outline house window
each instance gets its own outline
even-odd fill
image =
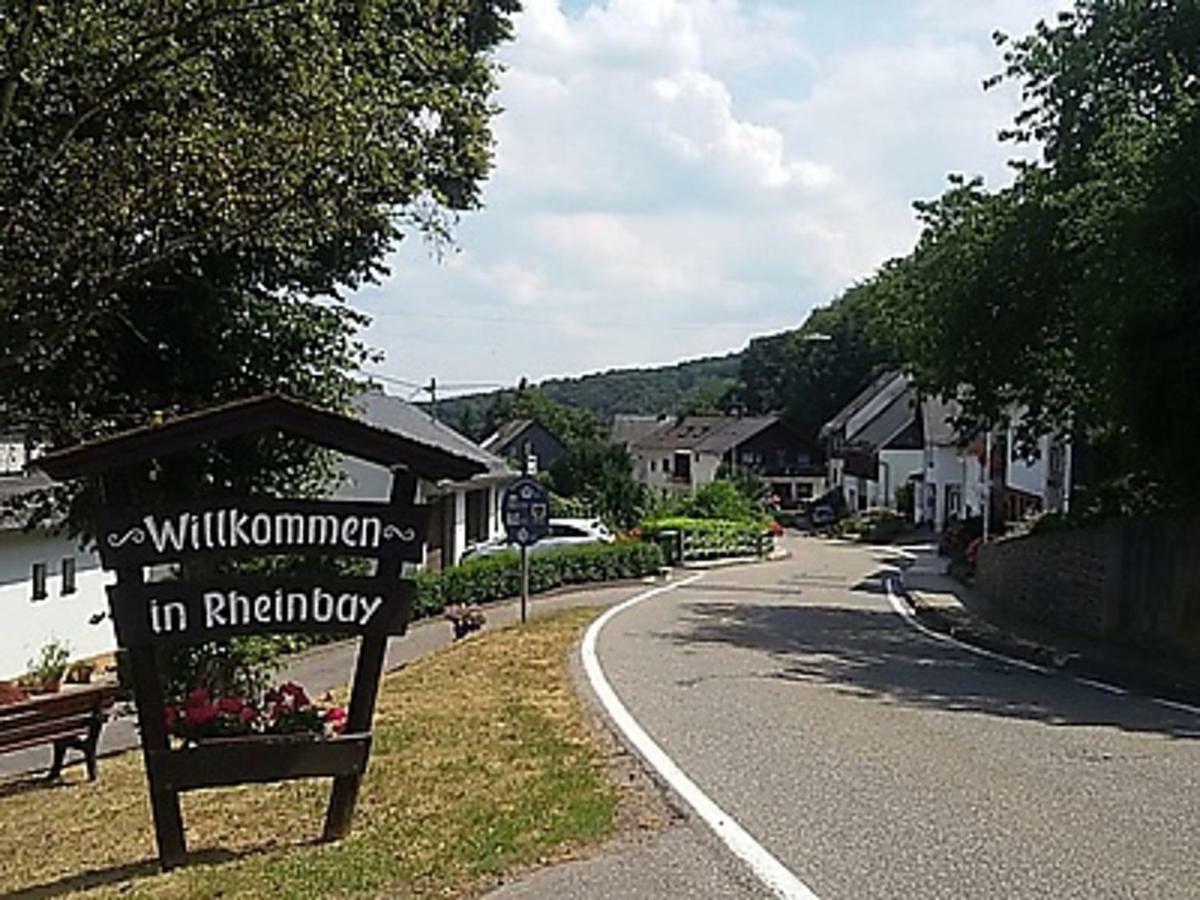
[[[663,473],[667,474],[671,474],[671,466],[669,457],[662,459],[662,469]]]
[[[65,596],[77,592],[76,577],[76,566],[74,557],[67,557],[62,559],[61,568],[62,583],[61,584],[61,595]]]
[[[808,482],[798,482],[795,486],[797,499],[811,499],[813,495],[813,485]]]
[[[676,451],[675,456],[673,470],[676,479],[690,481],[691,475],[690,467],[691,465],[691,455],[689,451]]]
[[[47,570],[46,563],[33,563],[32,572],[32,601],[39,601],[48,598],[47,585]]]
[[[655,472],[657,468],[657,462],[655,459],[651,459],[649,464],[649,468],[650,472]]]

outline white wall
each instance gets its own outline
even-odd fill
[[[113,651],[116,646],[104,588],[115,580],[113,575],[102,570],[95,554],[79,550],[75,541],[38,532],[0,531],[0,644],[0,678],[7,678],[26,672],[28,660],[51,640],[67,642],[73,659]],[[35,562],[45,563],[48,571],[46,600],[32,601],[32,567]],[[75,558],[77,591],[71,595],[62,596],[61,561],[67,557]],[[94,626],[88,622],[94,614],[104,614],[103,620]]]
[[[894,508],[896,504],[896,490],[898,486],[907,482],[912,472],[920,473],[924,470],[925,455],[924,450],[882,450],[879,454],[879,470],[874,500],[876,504]]]

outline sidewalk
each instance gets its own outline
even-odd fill
[[[1151,659],[1146,653],[1077,635],[1060,632],[1004,614],[967,586],[945,573],[949,561],[937,555],[933,545],[915,545],[904,548],[914,555],[913,563],[903,569],[903,585],[908,599],[918,619],[928,627],[973,645],[1078,677],[1097,680],[1164,699],[1200,705],[1200,668],[1195,661],[1158,655]]]
[[[293,656],[278,674],[279,681],[293,680],[303,685],[311,695],[346,686],[353,674],[358,641],[350,640],[316,647]],[[607,607],[625,599],[645,585],[642,581],[629,580],[570,587],[530,597],[529,616],[535,617],[579,606]],[[453,640],[451,625],[440,618],[422,619],[411,626],[405,636],[389,639],[384,669],[388,672],[401,668],[408,662],[451,644]],[[99,751],[101,757],[138,747],[136,716],[131,704],[123,704],[120,713],[107,723],[101,735]],[[0,778],[49,770],[52,753],[50,746],[33,748],[0,756]],[[488,628],[502,627],[519,621],[519,598],[485,605]],[[79,754],[68,754],[68,765],[73,765]]]

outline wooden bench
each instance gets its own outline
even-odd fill
[[[104,685],[70,689],[54,694],[36,696],[19,703],[0,706],[0,754],[45,744],[53,745],[53,762],[46,780],[56,780],[62,772],[68,748],[84,753],[89,779],[95,781],[97,746],[102,727],[119,691],[115,686]]]

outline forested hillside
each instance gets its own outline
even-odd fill
[[[617,413],[648,414],[712,411],[738,382],[741,353],[705,358],[657,368],[615,369],[578,377],[550,379],[536,386],[543,396],[560,403],[590,412],[602,422],[607,422]],[[489,427],[491,410],[500,398],[513,391],[495,391],[439,401],[438,417],[476,438]]]

